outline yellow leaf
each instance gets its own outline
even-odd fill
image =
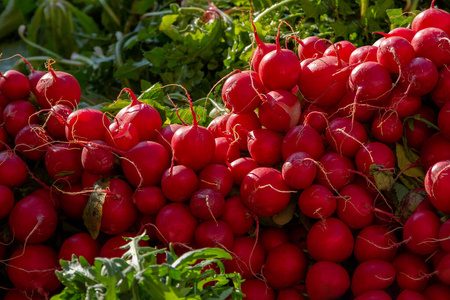
[[[397,143],[396,144],[396,148],[397,164],[400,170],[404,170],[403,174],[407,176],[412,177],[424,179],[425,175],[425,173],[424,169],[420,166],[416,166],[408,168],[410,166],[415,163],[419,157],[415,152],[409,151],[410,157],[409,159],[405,149],[401,144]]]

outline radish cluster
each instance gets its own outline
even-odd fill
[[[233,258],[224,262],[225,272],[239,272],[243,278],[242,291],[250,299],[444,299],[450,295],[450,209],[448,198],[450,182],[450,39],[450,14],[433,5],[414,19],[412,27],[392,30],[373,45],[357,47],[345,40],[334,44],[314,36],[299,40],[295,51],[280,46],[278,33],[276,43],[263,43],[254,31],[257,45],[251,60],[251,70],[235,72],[224,81],[221,96],[227,113],[216,118],[206,127],[201,126],[191,104],[193,123],[165,125],[155,108],[141,101],[126,87],[132,101],[113,117],[93,109],[76,107],[81,99],[79,85],[70,74],[50,68],[48,72],[31,70],[29,77],[11,69],[0,76],[0,216],[7,234],[0,237],[0,253],[8,278],[4,286],[32,298],[56,294],[60,285],[53,271],[59,268],[58,259],[69,259],[73,255],[84,256],[91,265],[97,257],[121,257],[124,238],[146,229],[152,246],[172,246],[179,255],[193,248],[220,247],[230,252]],[[396,200],[393,183],[414,167],[427,176],[414,182],[421,187]],[[419,158],[415,164],[400,170],[398,148],[402,145]],[[91,207],[100,194],[103,200],[101,216]],[[399,207],[408,207],[407,213],[399,211]],[[78,228],[66,232],[61,228]]]

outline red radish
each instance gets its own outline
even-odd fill
[[[337,112],[340,117],[344,117],[351,118],[361,123],[366,123],[372,121],[375,115],[379,108],[375,106],[365,103],[355,102],[355,93],[349,90],[348,89],[346,93],[337,104]]]
[[[60,210],[60,195],[59,191],[55,191],[53,188],[47,189],[49,188],[40,188],[35,190],[29,195],[37,196],[43,198],[43,199],[48,201],[55,209],[59,214]]]
[[[35,292],[41,295],[48,297],[49,293],[57,289],[61,284],[56,276],[55,271],[60,267],[58,259],[58,255],[55,250],[45,245],[27,245],[26,247],[15,250],[12,254],[8,262],[7,268],[8,276],[14,286],[20,290],[24,290],[28,292]]]
[[[367,291],[374,290],[382,290],[388,287],[393,283],[395,279],[396,273],[394,266],[389,262],[381,260],[376,259],[372,259],[360,263],[356,268],[354,272],[352,277],[351,288],[352,292],[355,297],[360,295]]]
[[[140,213],[136,221],[133,225],[131,229],[135,232],[139,232],[140,233],[144,231],[142,230],[146,230],[146,233],[149,238],[149,242],[158,242],[158,239],[156,233],[155,223],[156,219],[156,215],[149,215]],[[141,240],[141,242],[145,242],[143,241]]]
[[[398,241],[396,237],[392,231],[387,227],[379,225],[369,225],[361,230],[358,234],[355,241],[354,250],[354,254],[356,259],[360,262],[365,261],[371,259],[379,259],[388,261],[392,261],[397,253]]]
[[[403,232],[403,238],[406,242],[406,246],[414,253],[419,254],[430,254],[436,251],[439,247],[439,242],[438,237],[441,224],[438,217],[434,212],[426,210],[417,211],[409,217],[405,224]]]
[[[390,31],[389,30],[388,36],[397,36],[402,37],[406,39],[407,39],[410,43],[415,34],[416,30],[413,30],[409,28],[403,27],[398,27],[396,28],[395,28]]]
[[[199,181],[198,185],[199,189],[210,189],[215,190],[221,193],[225,198],[229,193],[233,186],[233,176],[229,168],[219,164],[210,164],[201,170],[198,177]]]
[[[282,244],[290,242],[289,237],[289,236],[286,230],[282,228],[274,227],[267,227],[260,233],[259,240],[262,245],[263,246],[266,253],[267,253],[272,249]]]
[[[450,140],[450,103],[446,103],[440,110],[438,116],[438,126],[443,136],[448,140]]]
[[[372,45],[369,45],[365,46],[359,47],[352,52],[349,58],[349,65],[354,65],[369,61],[372,61],[377,62],[377,55],[378,47]]]
[[[133,201],[140,212],[144,214],[151,215],[156,215],[162,207],[166,205],[168,201],[164,195],[162,189],[156,186],[148,186],[146,187],[142,187],[134,192],[133,197]]]
[[[212,133],[215,138],[222,137],[224,137],[226,133],[226,126],[228,119],[229,118],[231,114],[227,114],[223,115],[220,115],[212,120],[209,124],[207,128]]]
[[[153,141],[142,141],[125,153],[125,158],[122,160],[121,165],[125,176],[130,183],[135,187],[158,185],[161,181],[162,176],[165,170],[169,167],[170,163],[169,154],[163,146]],[[153,155],[149,155],[150,152]]]
[[[4,127],[10,136],[15,137],[20,130],[24,127],[31,124],[39,124],[39,119],[36,113],[37,111],[33,104],[27,101],[23,100],[18,100],[10,103],[4,108],[3,115]]]
[[[356,300],[392,300],[391,296],[389,294],[382,290],[369,290],[371,291],[367,291],[355,298],[353,299]]]
[[[132,200],[133,190],[127,182],[121,179],[115,178],[109,179],[108,189],[108,193],[105,198],[102,208],[101,226],[100,230],[105,233],[115,235],[125,232],[134,224],[137,218],[137,210]]]
[[[31,92],[36,95],[36,86],[41,77],[45,75],[48,72],[37,70],[35,70],[33,66],[24,58],[22,56],[23,61],[29,66],[30,70],[28,77]]]
[[[219,191],[210,189],[198,189],[192,196],[190,200],[190,209],[192,214],[196,217],[203,220],[214,220],[221,216],[224,212],[225,200],[223,195]]]
[[[182,125],[178,124],[170,124],[161,129],[161,130],[157,136],[155,142],[159,143],[165,147],[167,151],[170,155],[172,158],[172,148],[171,144],[172,138],[174,134],[178,129],[182,127]],[[135,127],[130,122],[129,125]]]
[[[108,145],[117,149],[124,151],[128,151],[139,143],[139,134],[135,126],[131,123],[126,123],[119,125],[117,121],[114,121],[105,132],[104,140],[106,141]],[[171,148],[169,149],[165,147],[168,153],[172,154]],[[161,142],[160,144],[164,146]]]
[[[99,175],[104,175],[109,173],[113,170],[115,161],[115,157],[105,142],[101,140],[93,140],[85,144],[82,151],[81,160],[84,170],[92,174]]]
[[[269,286],[277,290],[295,286],[305,279],[307,268],[307,259],[305,254],[299,247],[294,244],[288,243],[284,243],[270,250],[267,254],[263,269],[263,274]]]
[[[389,36],[381,42],[378,48],[377,53],[377,59],[378,63],[384,67],[392,74],[399,74],[410,62],[416,56],[414,48],[408,40],[402,37],[396,36]]]
[[[435,64],[438,69],[450,63],[450,57],[447,55],[450,50],[450,46],[449,35],[441,29],[434,27],[429,27],[420,30],[417,32],[411,42],[411,43],[414,48],[417,57],[421,57],[426,58],[430,60]]]
[[[247,174],[254,169],[258,167],[259,167],[259,165],[253,158],[247,157],[241,157],[231,162],[230,167],[231,173],[232,171],[233,179],[234,183],[240,185]]]
[[[107,258],[122,257],[126,253],[127,249],[121,248],[130,242],[124,238],[132,238],[136,236],[136,233],[126,232],[121,234],[110,237],[103,245],[100,250],[99,257]],[[148,246],[148,242],[142,240],[138,243],[141,247]]]
[[[435,0],[431,2],[430,8],[423,11],[415,16],[411,25],[411,29],[416,32],[420,31],[422,29],[430,27],[434,27],[439,28],[445,31],[450,36],[450,13],[444,10],[434,8]]]
[[[408,252],[397,254],[392,263],[397,273],[396,277],[396,281],[398,285],[401,289],[407,289],[418,292],[423,292],[428,283],[428,277],[429,270],[427,264],[421,256]]]
[[[320,135],[316,130],[309,126],[298,125],[292,128],[288,131],[284,137],[282,144],[282,156],[285,161],[292,153],[298,152],[305,152],[311,156],[314,160],[318,160],[325,152],[324,148],[324,144]]]
[[[399,119],[403,120],[404,118],[420,113],[420,109],[422,101],[421,97],[407,94],[406,93],[401,86],[397,85],[392,91],[389,97],[386,102],[387,111],[391,111],[397,115]]]
[[[312,300],[335,299],[341,298],[346,292],[350,286],[350,277],[346,270],[338,264],[330,261],[320,261],[313,264],[306,275],[306,290],[310,299]]]
[[[295,288],[288,288],[278,291],[278,292],[276,300],[306,300],[306,299],[305,295],[304,297],[300,290],[298,290]]]
[[[399,300],[427,300],[427,298],[425,296],[418,292],[410,290],[403,290],[397,297],[396,299]]]
[[[302,61],[309,58],[317,57],[321,57],[328,47],[326,40],[320,38],[316,36],[309,36],[305,38],[298,44],[298,55],[301,61]]]
[[[438,81],[434,88],[431,92],[431,97],[433,101],[437,106],[441,107],[446,103],[449,101],[450,97],[450,69],[448,68],[440,68],[438,74]]]
[[[242,236],[238,237],[235,237],[234,242],[232,247],[229,251],[233,258],[232,260],[226,260],[224,263],[226,273],[231,273],[236,272],[240,273],[243,279],[249,279],[253,278],[260,273],[265,260],[265,252],[263,246],[255,238],[248,236]]]
[[[67,121],[67,119],[72,112],[72,109],[65,105],[61,104],[56,104],[58,105],[52,106],[48,114],[45,122],[45,126],[48,131],[53,138],[57,140],[66,140],[65,128]]]
[[[236,73],[227,78],[222,88],[222,99],[226,107],[233,113],[244,113],[253,111],[261,105],[262,94],[265,90],[265,87],[261,81],[257,72],[253,71],[245,71]]]
[[[450,252],[450,220],[446,220],[441,226],[439,231],[439,235],[440,245],[443,250],[447,252]]]
[[[323,55],[326,56],[339,56],[344,62],[348,64],[349,62],[349,58],[352,53],[357,47],[352,43],[348,41],[343,40],[338,42],[333,45],[329,46],[325,51]]]
[[[1,91],[0,89],[0,107],[4,107],[11,102],[11,101],[4,96]],[[0,118],[1,120],[1,116]]]
[[[283,180],[281,172],[273,168],[259,167],[247,174],[241,185],[240,191],[243,203],[259,216],[272,216],[280,212],[288,205],[290,198],[290,192],[289,187]]]
[[[46,109],[58,104],[62,104],[67,106],[72,109],[75,109],[79,103],[81,98],[81,89],[79,83],[73,75],[62,71],[56,71],[51,67],[51,63],[48,63],[49,72],[42,76],[36,84],[35,94],[38,104],[42,109]]]
[[[198,221],[192,214],[187,204],[181,203],[170,203],[166,205],[158,212],[155,223],[157,230],[158,239],[165,244],[174,243],[188,244],[193,241],[196,227],[197,227]]]
[[[165,170],[162,176],[161,181],[161,187],[164,194],[169,200],[176,202],[184,202],[190,199],[193,193],[197,190],[198,186],[198,178],[196,173],[190,168],[183,165],[176,165]]]
[[[240,158],[240,152],[238,144],[225,137],[216,137],[215,140],[215,150],[213,160],[210,162],[213,164],[218,164],[227,165],[236,159]]]
[[[438,79],[438,71],[435,65],[432,61],[427,58],[421,57],[416,57],[408,63],[402,71],[400,78],[400,84],[406,92],[404,92],[408,95],[424,96],[433,90],[437,83]],[[450,52],[450,46],[449,49]]]
[[[391,144],[397,142],[402,138],[403,134],[403,124],[398,115],[392,112],[381,111],[372,123],[372,132],[375,138],[383,143],[387,144]]]
[[[354,243],[353,236],[348,226],[342,220],[332,217],[315,222],[308,233],[306,243],[309,253],[315,260],[320,261],[325,260],[335,262],[341,262],[349,258],[353,251]]]
[[[79,184],[74,184],[76,185],[71,185],[64,188],[61,194],[60,198],[60,202],[61,210],[67,215],[71,218],[77,220],[82,220],[83,214],[85,207],[89,200],[90,192],[84,190],[83,186]]]
[[[337,209],[336,209],[338,217],[348,225],[351,229],[361,229],[370,225],[374,221],[373,204],[374,200],[366,190],[358,185],[354,184],[350,184],[343,187],[339,192],[339,196],[337,199]]]
[[[300,124],[303,124],[305,126],[309,126],[316,130],[319,134],[323,134],[325,131],[328,125],[328,114],[325,109],[319,107],[312,104],[311,104],[307,106],[307,107],[303,112],[300,119]]]
[[[319,161],[319,165],[317,174],[315,180],[316,183],[322,185],[335,192],[339,191],[343,187],[348,184],[352,183],[355,179],[355,172],[354,174],[355,167],[350,159],[346,157],[334,152],[330,152],[322,156]]]
[[[299,123],[301,112],[301,107],[299,99],[295,95],[288,91],[282,90],[277,90],[275,91],[271,91],[265,95],[265,100],[259,108],[258,112],[259,120],[264,127],[278,132],[284,133]]]
[[[425,188],[430,200],[434,207],[441,211],[445,213],[450,213],[450,205],[447,199],[447,195],[449,187],[448,182],[450,173],[449,170],[450,160],[443,160],[445,161],[440,161],[431,166],[431,168],[427,171],[424,184]]]
[[[348,118],[336,118],[330,122],[326,131],[326,135],[327,141],[333,149],[335,151],[342,155],[349,157],[354,157],[363,144],[367,141],[367,134],[362,124],[355,120]]]
[[[378,47],[385,38],[386,37],[382,37],[377,40],[372,44],[373,46]]]
[[[231,249],[233,243],[234,237],[233,232],[230,225],[226,222],[221,220],[209,220],[201,222],[196,228],[195,231],[195,240],[196,244],[199,248],[210,247],[219,247],[225,249]]]
[[[311,185],[311,186],[303,190],[300,195],[298,201],[299,206],[301,211],[307,216],[311,218],[318,219],[324,219],[329,217],[335,212],[337,204],[336,202],[336,198],[331,191],[327,188],[321,185]]]
[[[388,97],[392,87],[392,81],[388,70],[377,62],[364,62],[355,67],[352,71],[349,77],[348,84],[350,89],[355,95],[355,102],[368,103],[375,105],[381,104]]]
[[[31,292],[31,295],[25,291],[18,290],[14,289],[10,289],[5,295],[3,299],[4,300],[43,300],[47,299],[45,297],[40,295],[33,292]]]
[[[346,68],[346,64],[339,58],[334,56],[324,56],[324,57],[314,60],[303,68],[299,80],[299,88],[306,101],[320,107],[328,107],[332,106],[338,102],[346,92],[346,86],[350,70]]]
[[[59,251],[59,259],[70,261],[72,260],[72,255],[76,255],[78,257],[83,256],[92,266],[95,261],[95,257],[98,257],[100,252],[101,247],[99,241],[95,240],[87,233],[78,233],[69,237],[63,242]]]
[[[278,27],[276,42],[276,49],[268,53],[262,57],[258,70],[262,83],[270,90],[290,90],[298,83],[301,68],[299,59],[295,53],[288,49],[281,49],[279,40],[280,31]]]
[[[4,128],[0,126],[0,151],[3,151],[5,149],[8,142],[9,138],[8,134]],[[1,113],[1,108],[0,111]]]
[[[227,121],[226,128],[227,133],[232,140],[237,142],[240,150],[248,150],[247,143],[247,136],[248,132],[252,131],[252,130],[261,128],[260,122],[255,112],[248,112],[250,113],[235,114],[231,114]]]
[[[241,283],[241,291],[245,296],[245,300],[275,300],[276,296],[274,290],[269,286],[268,286],[266,282],[259,279],[248,279]]]
[[[251,156],[260,166],[269,167],[275,166],[277,164],[282,160],[281,145],[284,137],[275,131],[269,129],[261,128],[253,130],[248,133],[247,140],[248,150]]]
[[[14,199],[14,195],[12,191],[8,186],[0,184],[0,219],[2,219],[9,215],[15,203]]]
[[[430,137],[424,141],[422,148],[420,150],[420,159],[426,172],[432,167],[432,166],[440,161],[446,160],[450,160],[450,141],[444,138],[443,134],[439,132],[434,134]]]
[[[438,264],[436,269],[438,278],[443,284],[450,285],[450,253],[446,253],[441,259]]]
[[[75,184],[79,182],[83,171],[83,167],[81,161],[82,148],[81,146],[69,143],[58,143],[52,145],[49,147],[45,156],[45,166],[48,173],[53,180],[60,182],[63,184]]]
[[[378,142],[371,142],[364,145],[357,153],[355,157],[355,161],[357,170],[367,175],[371,174],[371,172],[379,170],[393,170],[395,166],[395,156],[392,150],[385,144]]]
[[[235,195],[225,200],[224,211],[220,218],[220,220],[227,222],[230,226],[235,236],[241,236],[248,232],[253,226],[254,222],[254,218],[252,212],[243,204],[241,199],[239,195]]]
[[[422,121],[418,120],[412,120],[412,122],[405,124],[405,136],[407,140],[407,146],[414,149],[421,150],[422,147],[425,141],[429,138],[435,133],[435,129],[430,127]],[[435,125],[437,121],[437,115],[435,111],[430,107],[426,105],[422,105],[419,111],[419,117]],[[430,138],[430,143],[427,143],[427,149],[430,145],[433,149],[434,148],[433,144]],[[436,141],[442,139],[438,138]],[[444,141],[446,140],[442,138]]]
[[[446,285],[438,283],[433,283],[427,287],[423,293],[423,295],[427,298],[425,299],[441,300],[445,300],[447,299],[449,294],[450,294],[450,287]]]
[[[101,175],[97,175],[90,173],[86,171],[83,171],[81,181],[81,185],[88,190],[93,188],[94,184],[99,180],[103,178],[110,177],[112,177],[118,174],[115,170],[113,170],[107,174]]]
[[[263,57],[270,52],[277,49],[277,45],[276,44],[268,43],[263,43],[259,37],[257,33],[256,28],[253,22],[250,23],[252,24],[254,31],[254,37],[257,44],[257,46],[254,50],[252,54],[251,61],[252,66],[254,71],[258,72],[259,68],[259,66]]]
[[[45,156],[47,149],[48,144],[51,140],[47,132],[44,128],[39,125],[31,124],[27,125],[20,130],[15,137],[14,143],[17,151],[25,157],[29,159],[37,161],[42,160]]]
[[[316,176],[317,168],[315,163],[310,155],[304,152],[295,152],[288,157],[283,164],[282,169],[282,176],[285,181],[291,188],[296,189],[304,189],[310,186],[313,182]]]
[[[28,77],[18,71],[11,69],[2,74],[0,71],[0,90],[3,95],[7,98],[12,101],[17,100],[26,100],[30,92],[30,83]]]
[[[65,133],[68,141],[82,141],[103,140],[106,132],[111,123],[107,116],[98,110],[85,108],[74,111],[69,115],[66,121]]]
[[[20,187],[26,180],[28,175],[28,169],[26,163],[14,152],[10,149],[0,152],[0,184],[8,186],[10,188]]]

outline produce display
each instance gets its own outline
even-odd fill
[[[73,75],[55,67],[54,60],[47,60],[46,71],[35,70],[25,57],[20,58],[27,66],[27,74],[11,69],[0,73],[0,284],[6,299],[229,299],[283,300],[288,299],[449,299],[450,293],[450,114],[450,13],[434,7],[434,0],[430,8],[416,15],[410,27],[398,27],[386,33],[376,32],[381,37],[374,44],[358,46],[347,40],[335,42],[316,36],[300,38],[293,33],[280,34],[282,27],[290,28],[288,21],[280,21],[274,42],[263,39],[252,19],[254,46],[248,69],[233,70],[219,82],[222,113],[207,115],[205,108],[194,104],[189,90],[179,84],[151,85],[139,93],[128,87],[122,89],[114,102],[100,108],[84,107],[81,100],[82,88]],[[188,99],[189,108],[180,108],[164,91],[175,88]],[[171,103],[171,107],[164,107],[163,97]]]

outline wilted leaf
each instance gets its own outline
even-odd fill
[[[103,190],[109,189],[110,183],[110,178],[106,178],[98,181],[94,184],[94,188],[95,192],[92,192],[87,203],[83,213],[83,220],[85,225],[93,239],[97,238],[99,234],[101,226],[102,214],[102,210],[105,199],[107,195]]]
[[[411,158],[415,161],[412,161],[407,157],[405,149],[400,143],[396,143],[396,155],[397,165],[400,170],[404,170],[403,174],[408,176],[417,178],[424,179],[425,175],[425,173],[423,167],[419,166],[409,167],[413,165],[414,165],[419,157],[416,153],[410,151],[410,154]]]

